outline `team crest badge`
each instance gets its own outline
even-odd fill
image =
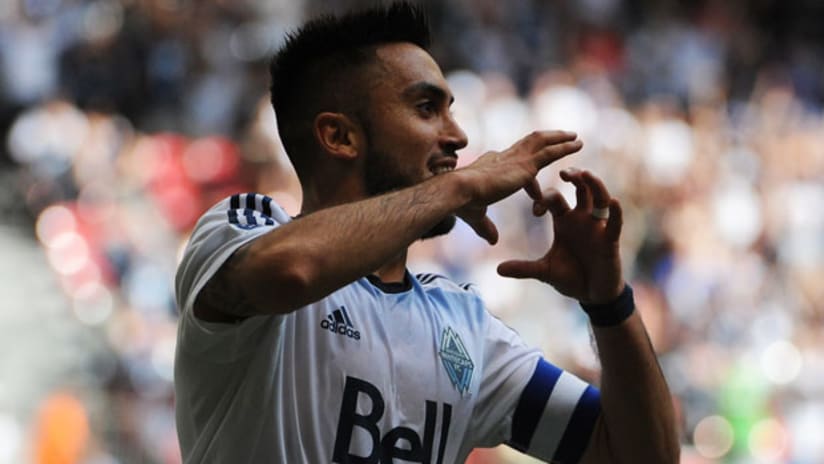
[[[447,327],[442,334],[439,353],[444,367],[453,385],[461,395],[468,393],[474,369],[474,365],[463,343],[458,334],[449,327]]]

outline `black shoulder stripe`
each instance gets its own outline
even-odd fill
[[[476,285],[471,282],[462,283],[458,283],[445,276],[439,274],[433,273],[420,273],[415,275],[416,279],[418,280],[421,285],[428,285],[434,282],[438,279],[442,279],[457,287],[462,290],[469,292],[472,292],[471,288],[472,288]]]
[[[243,212],[246,219],[247,226],[248,225],[258,225],[256,216],[255,215],[255,210],[246,208]]]
[[[438,274],[430,273],[422,274],[416,276],[421,284],[428,284],[433,282],[437,279],[442,279],[449,280],[448,278],[442,275]]]
[[[237,210],[235,209],[230,209],[227,213],[229,222],[233,224],[239,224]]]
[[[260,211],[247,208],[242,208],[240,209],[231,209],[227,211],[227,214],[229,223],[237,225],[243,228],[252,228],[261,225],[275,225],[275,221],[270,217],[261,213]],[[244,222],[240,220],[244,218]]]
[[[230,209],[235,210],[244,209],[257,211],[268,217],[272,217],[272,207],[273,199],[268,196],[252,192],[247,193],[235,194],[230,197]]]
[[[435,274],[429,274],[423,278],[421,282],[424,284],[428,284],[435,280],[438,276]]]
[[[246,226],[255,226],[259,225],[257,218],[254,214],[254,210],[245,209],[243,210],[228,210],[227,213],[229,223],[237,225]],[[241,224],[240,217],[242,216],[245,220],[245,224]],[[272,220],[271,219],[265,218],[260,218],[267,222]]]
[[[272,198],[269,197],[264,195],[262,198],[262,211],[265,216],[270,217],[272,216],[271,206]]]

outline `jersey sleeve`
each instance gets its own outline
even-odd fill
[[[577,463],[587,446],[600,412],[600,393],[596,388],[545,360],[538,350],[527,347],[516,333],[496,318],[490,317],[485,353],[485,369],[479,393],[479,401],[472,419],[479,447],[491,447],[504,443],[524,453],[547,462]]]
[[[175,297],[180,314],[179,331],[179,341],[184,349],[197,353],[213,351],[218,360],[231,358],[236,355],[242,341],[264,321],[265,317],[251,317],[237,324],[211,323],[197,319],[193,313],[194,302],[199,292],[224,263],[237,249],[290,220],[290,216],[268,196],[252,193],[232,195],[210,208],[198,221],[186,247],[176,273],[175,286]]]

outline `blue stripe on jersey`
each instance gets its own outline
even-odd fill
[[[548,400],[557,382],[563,371],[542,359],[540,359],[532,376],[522,393],[513,415],[510,446],[522,452],[526,452],[529,448],[535,430],[541,418]]]
[[[227,212],[228,217],[228,221],[232,224],[239,224],[238,217],[238,213],[236,209],[232,209]]]
[[[253,215],[253,213],[251,210],[244,209],[240,210],[231,210],[227,211],[228,219],[230,223],[243,226],[248,225],[257,225],[257,222]],[[246,224],[241,224],[240,217],[243,216],[246,220]]]
[[[271,218],[272,212],[272,198],[255,193],[251,193],[235,194],[230,197],[230,209],[227,213],[229,222],[245,229],[250,229],[262,225],[275,225],[275,221]],[[240,216],[245,217],[245,224],[241,224]]]
[[[564,463],[576,463],[580,460],[592,434],[596,421],[601,411],[600,394],[599,390],[591,386],[588,386],[576,406],[552,460]]]
[[[255,225],[254,226],[258,225],[257,220],[255,216],[255,210],[253,209],[248,209],[248,208],[243,210],[244,215],[246,218],[247,225],[251,226]],[[254,197],[252,197],[252,201],[254,204]],[[247,205],[248,203],[248,198],[250,197],[247,197]]]
[[[246,229],[253,228],[264,224],[267,225],[275,225],[274,220],[267,216],[265,216],[255,210],[249,209],[229,209],[227,213],[229,223],[234,224]],[[242,215],[245,219],[245,224],[241,224],[240,217]]]

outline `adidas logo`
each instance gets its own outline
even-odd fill
[[[360,332],[354,329],[353,325],[345,307],[341,306],[340,308],[336,309],[324,319],[320,323],[321,328],[328,330],[334,333],[347,336],[356,340],[360,340]]]

